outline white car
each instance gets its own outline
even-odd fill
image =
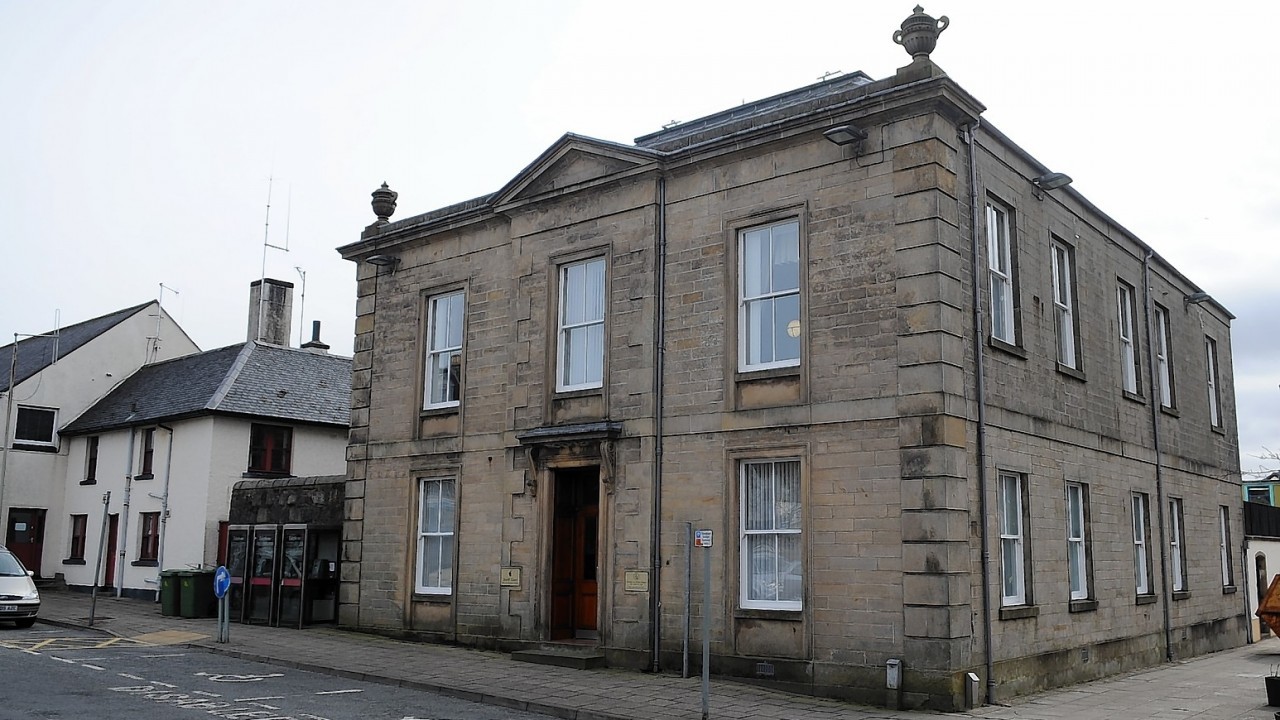
[[[0,621],[11,621],[21,628],[31,627],[35,622],[40,606],[40,596],[32,578],[34,574],[27,570],[16,557],[4,547],[0,547]]]

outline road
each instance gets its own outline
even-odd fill
[[[91,631],[38,626],[24,630],[0,625],[0,720],[44,718],[123,717],[151,720],[218,718],[225,720],[545,720],[548,716],[494,707],[415,690],[344,679],[223,656],[196,648],[162,644],[163,638],[144,641],[110,637]]]

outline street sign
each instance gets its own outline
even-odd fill
[[[229,572],[225,566],[220,566],[215,570],[214,579],[214,593],[216,597],[222,599],[230,587],[231,579]]]
[[[700,547],[709,548],[713,546],[713,531],[710,529],[699,529],[694,531],[694,547]]]

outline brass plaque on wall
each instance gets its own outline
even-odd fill
[[[649,592],[649,571],[625,571],[625,592]]]

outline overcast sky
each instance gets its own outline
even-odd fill
[[[157,297],[164,283],[164,305],[204,350],[245,340],[249,283],[262,275],[270,191],[270,242],[290,251],[266,250],[266,275],[295,282],[295,331],[319,319],[333,352],[351,354],[355,269],[335,253],[373,220],[368,194],[384,180],[400,193],[398,218],[495,191],[566,131],[627,143],[673,120],[687,120],[813,82],[826,72],[859,70],[881,79],[910,60],[890,38],[915,2],[569,1],[188,2],[0,0],[0,345],[17,333],[36,333],[79,321]],[[1071,174],[1076,188],[1234,312],[1233,341],[1243,466],[1257,469],[1264,447],[1280,451],[1280,289],[1278,100],[1264,6],[1244,2],[1184,3],[1113,2],[1030,3],[1012,0],[942,0],[924,9],[951,19],[932,59],[988,107],[985,118],[1050,167]]]

